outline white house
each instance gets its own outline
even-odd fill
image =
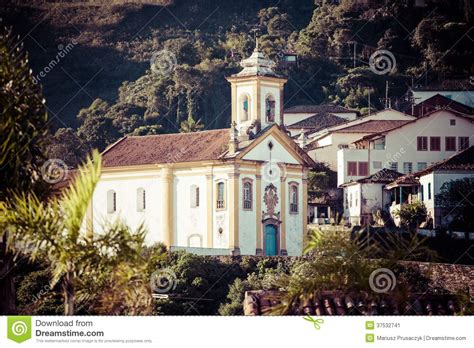
[[[328,164],[330,169],[337,171],[337,153],[340,148],[348,147],[348,145],[366,135],[372,134],[381,130],[390,129],[403,123],[403,121],[410,121],[416,119],[414,117],[392,109],[386,109],[355,120],[319,130],[311,134],[308,134],[308,144],[305,149],[313,160],[317,162],[323,162]]]
[[[390,193],[384,190],[385,186],[403,175],[403,174],[385,168],[372,175],[353,181],[346,183],[342,185],[344,192],[344,219],[353,225],[364,225],[374,223],[373,215],[377,212],[387,211],[391,204]]]
[[[124,137],[104,151],[102,176],[96,188],[86,222],[95,231],[100,231],[105,221],[122,219],[133,229],[143,223],[148,230],[146,243],[163,242],[173,250],[182,249],[201,254],[292,255],[301,255],[307,220],[307,171],[314,163],[304,151],[280,128],[282,124],[283,86],[287,80],[273,72],[273,62],[267,59],[256,48],[251,57],[242,61],[243,70],[227,79],[231,83],[232,128],[189,133]]]
[[[367,135],[355,141],[347,147],[339,149],[337,153],[337,163],[338,185],[357,180],[363,177],[373,174],[383,168],[388,168],[405,174],[423,170],[432,164],[447,158],[459,151],[468,148],[471,141],[470,139],[474,134],[474,123],[473,119],[462,114],[447,110],[436,110],[431,113],[408,122],[401,122],[399,126]]]
[[[408,203],[415,199],[421,200],[425,205],[428,211],[428,215],[432,221],[432,226],[429,227],[437,228],[446,226],[451,220],[449,212],[437,206],[436,198],[444,185],[452,181],[465,178],[474,178],[474,145],[452,156],[445,160],[438,162],[419,172],[407,175],[399,178],[386,186],[391,193],[390,211],[396,224],[400,224],[393,212],[400,209],[401,205]],[[470,192],[465,192],[466,199],[470,199],[469,196]]]

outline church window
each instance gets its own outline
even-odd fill
[[[290,183],[290,191],[289,189],[290,197],[290,213],[298,213],[298,184],[296,183]]]
[[[200,191],[198,186],[194,185],[192,185],[191,188],[190,197],[191,195],[191,207],[199,207],[200,201]]]
[[[225,209],[225,185],[223,182],[219,182],[217,185],[217,209]]]
[[[246,210],[252,210],[252,183],[250,179],[244,179],[243,184],[243,195],[242,193],[243,199],[243,209]]]
[[[248,95],[247,94],[243,94],[241,97],[240,104],[241,104],[240,117],[240,121],[245,121],[249,120],[250,106],[250,99]]]
[[[268,95],[266,98],[265,103],[265,113],[267,122],[275,122],[275,100],[273,96],[272,95]]]
[[[117,211],[117,206],[116,193],[114,190],[110,190],[108,191],[107,192],[107,212],[109,213],[113,213]]]
[[[137,191],[137,211],[141,212],[145,211],[146,207],[146,193],[144,189],[145,188],[138,188]]]

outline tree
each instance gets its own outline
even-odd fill
[[[200,120],[196,121],[194,119],[191,115],[189,115],[186,121],[181,122],[180,127],[180,132],[185,133],[197,132],[204,128],[204,124],[203,126],[200,122]]]
[[[464,179],[453,180],[442,185],[439,193],[436,197],[436,205],[444,210],[452,219],[448,226],[457,230],[472,231],[474,228],[474,220],[472,217],[472,198],[468,197],[474,192],[474,178],[462,178]]]
[[[427,211],[426,207],[423,202],[419,201],[420,200],[416,200],[408,204],[402,204],[400,209],[394,210],[394,215],[400,218],[401,225],[406,227],[411,230],[412,229],[416,229],[422,222],[426,220],[427,215]]]
[[[144,238],[144,230],[140,227],[136,233],[130,233],[127,227],[119,222],[104,226],[104,232],[99,234],[93,234],[88,226],[85,230],[81,227],[101,172],[101,162],[99,154],[95,151],[91,159],[89,156],[86,162],[79,170],[70,186],[60,198],[53,198],[46,202],[40,200],[34,193],[22,194],[16,194],[10,199],[0,205],[0,225],[3,229],[9,231],[8,245],[10,249],[23,254],[33,261],[38,260],[44,260],[51,265],[51,288],[60,282],[64,300],[65,315],[73,315],[75,311],[76,291],[80,286],[82,281],[87,278],[98,278],[107,274],[107,270],[119,264],[124,260],[133,260],[139,257]]]
[[[0,31],[0,102],[2,106],[0,112],[0,197],[8,197],[12,191],[42,191],[43,183],[40,179],[40,167],[44,158],[44,138],[47,133],[47,122],[48,118],[40,86],[35,81],[29,67],[27,55],[23,49],[23,45],[13,36],[12,31],[2,27]],[[0,239],[0,296],[0,313],[12,313],[16,312],[15,301],[15,294],[12,269],[14,265],[12,258],[6,251],[5,244],[6,240]],[[2,234],[6,238],[7,234]]]

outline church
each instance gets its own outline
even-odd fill
[[[103,168],[101,178],[95,190],[85,222],[95,231],[100,231],[105,222],[121,219],[133,229],[143,223],[147,230],[146,243],[162,242],[172,250],[180,250],[207,255],[302,255],[303,240],[307,227],[307,172],[315,163],[290,137],[284,126],[283,101],[283,87],[287,80],[274,71],[275,63],[264,56],[257,47],[250,57],[241,61],[242,71],[227,78],[231,86],[231,127],[227,129],[208,130],[199,132],[141,136],[126,136],[107,148],[102,154]]]

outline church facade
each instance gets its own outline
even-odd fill
[[[314,162],[290,137],[283,127],[283,85],[287,80],[274,72],[272,61],[267,59],[256,49],[250,57],[242,61],[242,71],[227,78],[231,85],[232,123],[230,128],[189,133],[124,137],[104,151],[102,175],[94,193],[92,203],[87,216],[87,224],[95,231],[100,231],[106,221],[121,219],[133,229],[143,223],[147,230],[146,243],[162,242],[173,250],[183,249],[200,254],[229,255],[301,255],[307,220],[307,172]]]

